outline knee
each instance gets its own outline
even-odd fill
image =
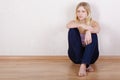
[[[73,36],[80,33],[79,32],[76,28],[72,28],[70,29],[69,30],[68,35],[73,35]]]

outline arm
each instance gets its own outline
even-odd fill
[[[78,28],[79,27],[79,23],[78,23],[74,20],[70,21],[67,25],[67,28]]]
[[[87,29],[92,33],[99,33],[100,29],[100,27],[98,23],[94,21],[92,21],[92,26],[91,26]]]
[[[92,24],[92,26],[86,26],[88,25],[84,26],[86,25],[80,27],[83,27],[85,30],[85,40],[84,40],[86,45],[90,44],[92,41],[91,33],[98,33],[100,30],[99,24],[97,22],[93,21]]]
[[[84,24],[81,25],[81,27],[87,31],[87,30],[91,32],[92,33],[98,33],[100,31],[100,27],[98,23],[94,21],[92,21],[91,26],[88,26]]]

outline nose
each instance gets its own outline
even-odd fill
[[[82,12],[79,12],[79,15],[82,15]]]

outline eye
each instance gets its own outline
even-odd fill
[[[84,13],[85,13],[85,11],[81,11]]]
[[[78,9],[77,12],[80,12]]]

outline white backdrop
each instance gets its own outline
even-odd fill
[[[94,0],[0,0],[0,55],[10,55],[8,56],[15,55],[67,55],[68,44],[67,39],[67,34],[68,30],[66,27],[66,23],[71,20],[74,19],[75,9],[77,4],[81,1],[86,1],[90,3],[92,10],[92,12],[93,18],[99,22],[101,27],[101,32],[98,34],[99,38],[99,43],[100,55],[120,55],[120,38],[119,34],[120,24],[119,20],[120,20],[119,0],[98,0],[100,1]]]

